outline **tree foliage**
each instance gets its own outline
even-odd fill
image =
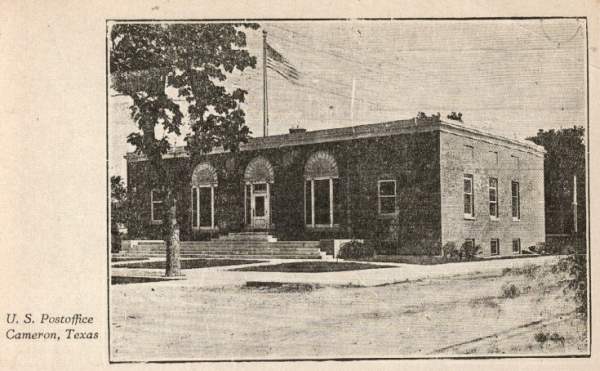
[[[157,189],[162,198],[163,218],[162,229],[167,248],[167,275],[179,275],[179,229],[177,221],[175,192],[170,186],[174,181],[172,172],[168,171],[163,157],[171,148],[168,135],[181,136],[183,124],[190,125],[185,137],[186,149],[193,159],[203,156],[217,146],[236,153],[240,144],[247,141],[250,132],[245,123],[245,114],[242,107],[247,91],[240,88],[227,89],[223,83],[230,74],[255,67],[257,59],[246,50],[247,41],[243,28],[258,28],[257,24],[220,24],[216,23],[198,24],[118,24],[113,25],[110,32],[110,63],[111,85],[117,92],[129,96],[133,103],[130,107],[132,120],[137,124],[139,131],[129,134],[127,141],[148,159],[151,176],[148,180],[152,187]],[[164,134],[158,137],[156,128],[162,128]],[[186,112],[182,110],[181,100],[185,101]]]
[[[221,83],[233,72],[255,67],[257,59],[245,49],[247,42],[243,27],[258,28],[256,24],[211,24],[115,24],[111,31],[110,71],[113,78],[112,87],[120,93],[130,96],[134,102],[131,108],[132,117],[138,125],[140,132],[130,134],[127,140],[152,161],[159,162],[162,155],[171,150],[167,137],[155,138],[155,125],[161,125],[166,133],[180,135],[184,116],[181,107],[166,91],[163,86],[174,88],[178,96],[187,102],[187,118],[191,131],[185,138],[187,150],[195,156],[210,152],[214,146],[222,146],[227,150],[236,151],[240,143],[247,142],[249,130],[245,123],[245,113],[240,105],[245,101],[247,91],[238,87],[229,92]]]
[[[571,128],[544,130],[539,130],[536,136],[527,139],[545,148],[547,152],[544,161],[545,201],[546,207],[547,233],[571,233],[573,226],[572,204],[573,198],[573,177],[577,175],[577,202],[579,206],[578,219],[578,233],[585,234],[586,218],[585,207],[586,203],[585,150],[584,137],[585,131],[582,126],[575,126]]]

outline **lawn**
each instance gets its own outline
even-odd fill
[[[452,263],[465,262],[464,260],[460,261],[449,261],[440,256],[412,255],[376,255],[371,258],[362,258],[361,261],[374,262],[388,262],[410,264],[427,265],[431,265]],[[505,256],[493,258],[494,259],[505,259],[528,258],[536,257],[539,255],[527,255],[523,255]],[[492,259],[486,258],[476,257],[469,261],[473,262],[489,260]]]
[[[172,280],[172,279],[152,277],[139,277],[119,276],[111,276],[111,285],[131,284],[138,283],[160,282]]]
[[[174,359],[332,358],[359,357],[432,357],[462,355],[472,356],[513,354],[528,355],[558,355],[585,354],[587,350],[586,320],[575,313],[576,304],[571,293],[562,291],[568,272],[557,272],[551,264],[545,264],[539,268],[517,269],[507,268],[503,271],[474,273],[373,287],[321,287],[295,286],[266,288],[261,284],[236,287],[204,288],[189,285],[188,280],[167,285],[117,285],[111,287],[111,359],[115,361],[138,361]]]
[[[135,261],[139,261],[148,260],[148,258],[140,257],[111,257],[111,262],[118,262]]]
[[[396,266],[386,265],[381,265],[352,262],[338,262],[316,261],[308,261],[306,262],[300,262],[284,263],[272,265],[268,265],[249,267],[234,269],[236,271],[274,272],[295,273],[313,273],[334,272],[359,270],[385,268],[393,268]]]
[[[212,267],[219,266],[239,265],[256,263],[260,263],[265,261],[254,260],[232,259],[181,259],[181,269],[191,269]],[[149,262],[143,262],[119,265],[115,268],[149,269],[165,269],[165,261],[153,261]]]

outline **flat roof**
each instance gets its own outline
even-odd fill
[[[492,141],[496,144],[502,144],[506,146],[540,155],[547,153],[543,147],[529,141],[513,139],[481,130],[455,121],[446,121],[429,118],[422,119],[414,118],[412,119],[391,121],[387,122],[346,127],[325,129],[287,134],[274,135],[265,137],[250,137],[247,143],[240,145],[240,151],[250,151],[322,143],[344,141],[367,138],[416,133],[438,131],[447,132],[485,141]],[[184,146],[179,146],[172,149],[164,158],[189,157]],[[130,152],[125,156],[129,162],[143,161],[147,158],[142,154]],[[221,147],[216,147],[208,155],[228,152]]]

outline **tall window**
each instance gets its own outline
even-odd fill
[[[518,254],[522,253],[521,252],[521,240],[517,238],[512,240],[512,249],[513,253]]]
[[[475,156],[475,151],[473,146],[469,145],[464,145],[464,150],[466,157],[466,159],[471,160],[473,160]]]
[[[151,193],[151,221],[154,222],[162,222],[163,214],[162,205],[163,201],[158,190],[152,190]]]
[[[513,220],[520,220],[520,187],[518,182],[514,181],[511,182],[512,206],[512,216]]]
[[[464,218],[474,218],[474,211],[473,188],[473,174],[465,174],[463,179],[464,187]]]
[[[338,206],[335,202],[339,193],[339,179],[335,178],[327,178],[325,179],[314,179],[305,181],[305,188],[306,224],[310,226],[324,227],[333,225],[338,222],[334,214]]]
[[[499,255],[499,250],[500,248],[499,243],[499,239],[491,239],[490,243],[490,247],[491,255]]]
[[[333,227],[335,223],[338,223],[340,205],[339,190],[339,178],[337,165],[335,159],[328,152],[320,151],[313,154],[308,160],[305,166],[305,221],[307,226],[316,227]]]
[[[208,163],[200,163],[194,170],[191,183],[192,223],[192,227],[196,229],[201,228],[215,228],[215,196],[217,184],[217,174],[215,169]]]
[[[490,216],[493,220],[498,218],[498,191],[497,193],[498,186],[498,182],[497,178],[489,178],[489,208]]]
[[[379,213],[383,215],[390,214],[394,214],[396,211],[396,180],[378,180],[378,193],[379,209]]]
[[[210,185],[205,185],[192,188],[192,224],[194,228],[214,228],[214,187]]]

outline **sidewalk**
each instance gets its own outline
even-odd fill
[[[500,274],[504,268],[517,268],[532,264],[541,265],[555,262],[561,257],[555,256],[542,256],[534,258],[518,259],[505,259],[432,265],[423,265],[388,263],[378,263],[368,262],[372,264],[391,265],[397,266],[393,268],[370,269],[351,271],[316,273],[296,273],[231,271],[235,268],[303,261],[307,260],[292,260],[274,259],[261,263],[182,270],[185,279],[180,279],[151,283],[168,286],[210,288],[217,288],[231,286],[240,286],[249,281],[290,283],[308,283],[323,286],[340,286],[344,285],[375,286],[422,279],[436,278],[477,273]],[[132,269],[111,267],[112,276],[161,277],[164,273],[163,269]],[[147,283],[135,284],[142,285]]]

